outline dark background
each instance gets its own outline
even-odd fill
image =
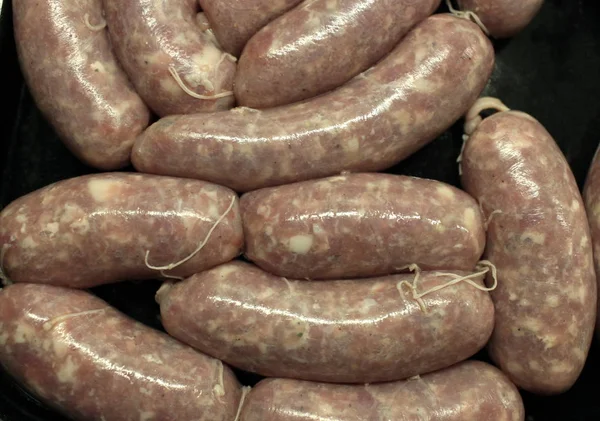
[[[596,0],[547,0],[540,14],[525,31],[509,41],[495,42],[497,57],[496,68],[485,94],[500,97],[509,107],[527,112],[539,119],[553,135],[570,163],[581,187],[600,138],[600,2]],[[0,117],[0,208],[22,195],[56,181],[95,171],[79,162],[66,150],[37,110],[23,84],[15,54],[10,15],[10,0],[4,0],[4,10],[0,19],[0,62],[1,66],[0,99],[2,106]],[[600,346],[594,342],[587,365],[579,381],[568,393],[557,397],[543,398],[524,393],[528,421],[600,421],[600,380],[599,376]],[[462,129],[460,122],[434,142],[395,168],[394,172],[436,179],[458,185],[456,158],[460,152]],[[93,291],[127,314],[157,329],[161,329],[154,297],[159,282],[125,283],[97,288]],[[32,398],[0,370],[0,421],[51,421],[64,419]],[[259,377],[237,372],[244,383],[253,384]],[[476,357],[486,359],[485,352]]]

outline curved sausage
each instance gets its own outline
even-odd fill
[[[129,164],[131,151],[135,138],[148,126],[150,114],[148,109],[134,90],[113,54],[103,18],[101,0],[89,0],[84,2],[73,0],[48,0],[44,1],[20,0],[13,4],[13,18],[16,44],[19,58],[26,82],[37,105],[70,151],[86,164],[105,170],[119,169]]]
[[[462,11],[471,11],[479,18],[491,36],[498,38],[508,38],[513,36],[522,31],[533,19],[537,15],[543,4],[544,0],[457,0],[458,5]]]
[[[326,384],[287,379],[267,379],[262,381],[248,394],[239,421],[288,421],[311,420],[376,421],[403,420],[444,421],[523,421],[525,417],[522,399],[514,385],[496,368],[481,362],[469,361],[438,372],[404,381],[363,386]]]
[[[14,284],[0,291],[0,364],[30,391],[45,402],[75,420],[88,421],[174,420],[185,421],[233,421],[241,396],[240,387],[232,372],[219,361],[199,353],[171,338],[125,316],[98,298],[86,292],[51,286],[30,284]]]
[[[239,368],[269,377],[282,377],[338,383],[368,383],[398,380],[444,368],[469,358],[486,345],[494,326],[494,308],[488,293],[481,290],[483,275],[464,272],[445,273],[423,272],[418,275],[408,274],[359,280],[314,282],[292,281],[269,274],[247,263],[232,262],[193,276],[183,282],[164,285],[156,295],[161,307],[161,319],[166,330],[173,336],[199,350]],[[462,283],[448,284],[468,277],[477,284]]]
[[[440,4],[439,0],[306,0],[302,4],[266,26],[250,39],[241,55],[234,83],[234,92],[239,105],[254,108],[268,108],[292,103],[313,97],[339,87],[383,58],[412,27],[432,14]]]
[[[229,189],[202,181],[123,173],[107,173],[100,175],[84,176],[58,182],[15,200],[0,213],[0,247],[4,277],[14,282],[42,283],[82,288],[124,280],[156,278],[163,273],[148,266],[164,266],[166,275],[184,277],[231,260],[239,254],[243,244],[243,236],[237,196]],[[188,257],[188,261],[169,270],[167,266]]]
[[[599,148],[593,158],[585,184],[584,189],[584,199],[591,233],[596,275],[600,274],[600,157]],[[598,319],[596,325],[596,331],[600,333],[600,310],[597,314]],[[600,301],[597,303],[600,305]]]
[[[583,203],[575,180],[568,163],[552,137],[539,122],[527,114],[505,110],[483,120],[467,141],[463,156],[463,187],[474,197],[479,200],[488,222],[486,258],[497,266],[499,286],[492,294],[496,309],[496,326],[489,345],[490,356],[512,380],[523,389],[542,394],[560,393],[570,388],[578,377],[585,363],[593,333],[596,311],[596,283],[593,264],[591,239]]]
[[[201,112],[209,112],[231,108],[234,103],[232,87],[236,67],[235,58],[226,54],[215,46],[210,37],[199,28],[196,19],[198,8],[195,0],[129,0],[125,2],[118,0],[103,0],[111,39],[116,53],[125,70],[129,75],[138,92],[154,112],[160,116]]]
[[[483,253],[485,236],[481,213],[475,200],[461,190],[437,181],[386,174],[352,174],[259,190],[242,196],[240,204],[246,241],[246,256],[262,268],[274,274],[293,278],[328,279],[385,275],[405,269],[407,265],[416,264],[425,269],[472,270]]]
[[[226,52],[238,57],[246,44],[251,37],[268,23],[300,3],[303,0],[198,0],[201,6],[215,32],[216,37]]]
[[[345,170],[354,172],[383,170],[396,164],[434,139],[455,122],[473,103],[487,82],[494,63],[494,54],[490,41],[474,23],[448,15],[435,15],[417,26],[387,58],[370,70],[332,93],[298,104],[262,111],[239,108],[232,111],[209,115],[175,116],[162,119],[150,127],[136,142],[132,158],[135,167],[143,172],[203,179],[228,186],[238,191],[250,191],[258,188],[335,175]]]

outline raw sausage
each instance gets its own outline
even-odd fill
[[[234,92],[239,105],[254,108],[269,108],[303,100],[337,88],[374,64],[386,55],[412,27],[432,14],[440,4],[439,0],[306,0],[302,4],[266,26],[250,39],[241,55],[235,79]]]
[[[490,35],[496,38],[508,38],[513,36],[522,31],[533,19],[537,15],[543,4],[544,0],[457,0],[460,9],[464,12],[473,12],[483,24],[484,28],[488,31]]]
[[[481,213],[475,200],[461,190],[437,181],[386,174],[352,174],[264,189],[244,194],[240,202],[246,241],[246,256],[262,268],[274,274],[293,278],[330,279],[385,275],[405,269],[407,265],[416,264],[425,269],[472,270],[484,251],[485,234]]]
[[[205,179],[241,191],[334,175],[346,170],[354,172],[383,170],[396,164],[434,139],[456,121],[473,103],[487,82],[494,63],[494,53],[490,41],[474,23],[448,15],[436,15],[427,19],[413,30],[385,60],[338,90],[303,103],[262,111],[239,108],[232,111],[208,115],[176,116],[161,119],[136,140],[132,160],[135,166],[141,172]]]
[[[171,338],[125,316],[98,298],[86,292],[45,285],[15,284],[0,291],[0,364],[29,390],[41,399],[75,420],[88,421],[174,420],[181,421],[232,421],[236,414],[241,395],[240,387],[232,372],[219,361],[199,353]]]
[[[239,56],[247,42],[254,34],[268,23],[301,2],[303,0],[198,0],[213,28],[216,36],[225,51],[239,58]]]
[[[510,111],[501,104],[497,107],[503,111],[479,122],[478,111],[487,108],[485,98],[474,106],[467,119],[467,132],[472,133],[465,146],[462,163],[464,188],[480,202],[488,223],[486,256],[498,269],[499,287],[493,294],[496,311],[496,324],[489,347],[491,357],[512,380],[523,389],[542,394],[557,394],[569,389],[577,379],[585,363],[593,333],[596,311],[596,282],[593,264],[591,239],[582,198],[568,163],[552,137],[538,121],[525,113]],[[479,124],[471,124],[472,118]]]
[[[445,370],[404,381],[364,386],[326,384],[287,379],[268,379],[261,381],[248,395],[239,421],[292,421],[307,420],[364,421],[418,420],[423,421],[523,421],[525,416],[523,402],[515,386],[497,369],[482,362],[470,361],[452,367]]]
[[[584,188],[584,196],[588,219],[590,225],[596,274],[600,274],[600,151],[600,147],[596,152],[591,164]],[[597,332],[600,332],[600,321],[598,319],[596,326]],[[600,311],[598,312],[598,317],[600,320]]]
[[[236,66],[234,58],[217,48],[209,36],[199,28],[196,19],[198,8],[196,0],[130,0],[126,1],[114,0],[103,0],[112,43],[120,61],[132,80],[138,92],[154,112],[160,116],[201,112],[209,112],[231,108],[234,103],[232,87]]]
[[[444,273],[427,272],[358,280],[311,282],[289,280],[271,275],[247,263],[232,262],[193,276],[180,283],[164,285],[156,295],[161,307],[161,319],[165,328],[171,335],[203,352],[239,368],[269,377],[285,377],[308,380],[343,383],[367,383],[398,380],[444,368],[468,358],[485,346],[494,327],[494,311],[492,302],[481,281],[485,270],[478,274],[463,272]]]
[[[43,283],[82,288],[129,279],[159,278],[163,269],[165,275],[184,277],[231,260],[240,253],[243,243],[243,236],[237,196],[229,189],[206,182],[137,174],[108,173],[64,180],[17,199],[0,213],[0,254],[5,281]],[[189,261],[178,265],[168,266],[188,257]]]
[[[37,106],[52,125],[69,150],[81,160],[89,165],[105,170],[119,169],[129,164],[131,151],[135,138],[148,126],[150,114],[148,109],[134,90],[113,54],[102,14],[101,0],[48,0],[44,1],[20,0],[13,3],[15,39],[19,58],[25,79]]]

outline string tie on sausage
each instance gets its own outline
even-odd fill
[[[457,159],[459,174],[461,177],[463,173],[462,164],[465,150],[467,142],[472,134],[473,134],[483,120],[481,113],[486,110],[492,109],[499,112],[503,112],[510,111],[510,108],[508,107],[497,98],[489,97],[480,97],[469,110],[465,116],[464,132],[463,137],[463,141],[460,153]]]
[[[490,292],[495,290],[498,285],[497,270],[494,264],[486,260],[481,260],[476,267],[477,272],[464,276],[453,273],[435,271],[430,274],[441,277],[449,277],[453,279],[443,284],[431,288],[423,292],[418,292],[418,282],[420,279],[421,269],[415,264],[408,266],[408,269],[415,273],[415,277],[412,282],[404,280],[397,285],[397,289],[403,294],[402,288],[405,286],[409,288],[413,298],[419,305],[422,311],[426,314],[427,310],[423,298],[428,295],[463,282],[468,284],[477,289],[484,292]],[[490,272],[493,280],[493,285],[490,287],[480,285],[472,280]]]
[[[84,16],[84,22],[88,29],[92,30],[93,31],[100,31],[107,27],[107,22],[103,19],[101,19],[99,23],[95,25],[91,24],[89,14],[86,13]]]
[[[242,393],[234,421],[238,421],[246,398],[252,387],[248,386],[244,386],[243,388],[242,386]]]
[[[488,36],[490,36],[490,32],[485,25],[481,20],[477,14],[472,11],[462,11],[454,8],[452,4],[452,0],[446,0],[447,6],[451,14],[459,18],[466,19],[471,21],[479,26],[484,33]]]
[[[233,91],[227,91],[212,95],[202,95],[195,92],[186,86],[173,65],[168,66],[168,70],[171,75],[183,91],[190,96],[197,99],[206,100],[212,100],[226,97],[234,95]]]
[[[465,121],[464,130],[465,134],[469,136],[472,135],[483,120],[481,113],[486,110],[494,110],[498,112],[503,112],[510,111],[510,108],[498,99],[491,97],[480,97],[469,110],[465,116]]]
[[[190,260],[202,250],[209,240],[215,230],[218,226],[227,216],[233,208],[237,196],[233,195],[231,202],[227,209],[217,220],[212,226],[203,240],[193,252],[186,257],[177,262],[162,266],[154,266],[149,263],[149,258],[150,250],[147,250],[145,256],[145,265],[150,269],[160,271],[161,275],[166,278],[182,280],[183,278],[176,276],[166,274],[165,272],[176,268],[182,265]]]
[[[4,260],[6,251],[11,247],[10,244],[3,244],[2,248],[0,250],[0,279],[2,285],[7,286],[13,284],[12,280],[10,280],[4,269]]]

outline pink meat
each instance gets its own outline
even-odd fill
[[[448,15],[434,15],[417,26],[385,60],[336,91],[302,103],[263,111],[240,108],[227,112],[201,115],[175,116],[161,119],[137,139],[132,158],[135,167],[142,172],[202,179],[243,191],[334,175],[346,170],[354,172],[377,171],[389,168],[430,142],[452,125],[474,102],[489,78],[494,62],[494,53],[490,41],[474,23]]]
[[[161,273],[146,266],[145,257],[147,251],[149,265],[163,266],[180,261],[193,253],[207,237],[206,245],[187,262],[171,271],[165,271],[168,275],[184,277],[228,261],[239,255],[243,244],[243,233],[236,194],[229,189],[206,182],[148,175],[120,173],[108,173],[64,180],[24,196],[9,204],[0,214],[0,247],[4,275],[14,282],[33,282],[82,288],[129,279],[144,279],[160,277]],[[231,209],[208,238],[209,231],[231,205]]]
[[[25,79],[36,104],[72,153],[87,164],[103,170],[119,169],[128,165],[135,138],[145,129],[149,122],[149,111],[135,91],[114,56],[104,23],[101,0],[44,0],[20,0],[13,3],[13,18],[17,51]]]
[[[479,17],[491,36],[498,38],[508,38],[513,36],[522,31],[533,19],[542,7],[544,0],[457,0],[459,7],[464,11],[472,11]]]
[[[240,387],[232,372],[219,361],[194,351],[171,338],[123,315],[103,301],[86,292],[45,285],[15,284],[0,291],[0,364],[30,391],[45,402],[75,420],[90,421],[234,421],[241,395]]]
[[[481,214],[477,202],[467,194],[453,187],[437,181],[385,174],[352,174],[259,190],[244,195],[240,203],[245,234],[247,257],[265,270],[277,275],[294,278],[329,279],[385,275],[406,269],[406,265],[417,264],[423,269],[473,270],[483,251],[485,244],[485,233]]]
[[[415,284],[415,274],[394,275],[386,277],[344,281],[311,282],[288,280],[269,274],[247,263],[232,262],[193,276],[180,283],[164,285],[156,296],[161,305],[161,319],[167,331],[173,336],[199,350],[239,368],[269,377],[285,377],[308,380],[342,383],[368,383],[398,380],[444,368],[468,358],[485,346],[493,329],[495,312],[489,294],[466,283],[459,283],[424,296],[420,304],[410,286],[414,284],[417,294],[445,285],[457,278],[474,274],[465,272],[456,272],[444,275],[431,272],[422,272]],[[482,288],[483,275],[471,277]]]
[[[226,52],[238,57],[249,39],[264,26],[301,2],[303,0],[198,0],[211,25],[220,44]]]
[[[208,34],[204,33],[198,26],[196,20],[198,9],[196,0],[103,0],[110,35],[116,54],[132,81],[137,91],[155,113],[160,116],[201,112],[209,112],[231,108],[234,103],[232,87],[236,67],[235,58],[226,54],[215,45]],[[194,93],[209,98],[197,98],[184,91],[182,84]],[[175,74],[181,79],[181,83],[176,82]]]
[[[515,386],[496,368],[481,362],[470,361],[452,367],[445,370],[404,381],[371,385],[339,385],[316,383],[287,379],[268,379],[261,381],[248,395],[239,421],[298,421],[302,420],[385,421],[397,420],[458,421],[523,421],[525,417],[523,403]]]
[[[578,378],[586,360],[594,328],[596,312],[596,284],[592,254],[592,244],[584,207],[577,185],[568,163],[552,137],[538,121],[525,113],[505,111],[484,119],[466,143],[463,158],[463,187],[480,202],[488,222],[486,256],[498,269],[499,287],[492,294],[496,310],[496,325],[489,347],[492,358],[517,385],[526,390],[543,394],[556,394],[568,390]]]
[[[597,151],[591,164],[584,188],[584,196],[588,219],[591,232],[596,275],[600,274],[600,155]],[[598,320],[596,327],[597,332],[600,332],[600,320]],[[600,311],[597,316],[600,318]]]
[[[302,4],[266,26],[250,39],[241,55],[234,85],[235,96],[239,105],[255,108],[267,108],[284,105],[307,99],[339,87],[383,58],[412,27],[432,14],[440,4],[440,0],[305,0]]]

